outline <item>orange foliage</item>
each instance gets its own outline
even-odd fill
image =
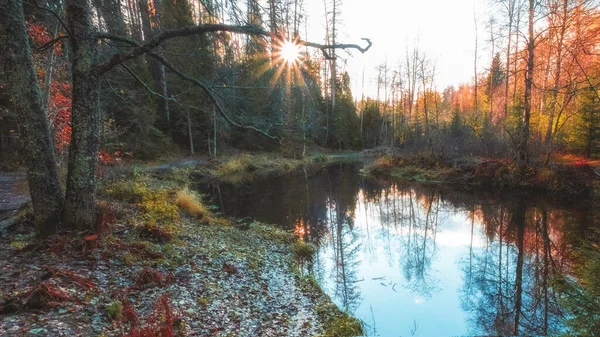
[[[52,127],[54,134],[55,145],[58,150],[63,150],[67,148],[70,142],[72,129],[70,121],[71,117],[71,85],[67,82],[61,83],[54,81],[51,86],[49,106],[49,114]]]

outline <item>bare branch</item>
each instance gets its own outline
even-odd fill
[[[162,31],[143,43],[140,43],[127,37],[114,35],[105,33],[99,33],[95,36],[100,39],[108,39],[127,43],[135,47],[128,52],[116,54],[109,59],[97,65],[96,70],[97,74],[101,75],[118,65],[126,61],[150,52],[166,40],[178,37],[183,37],[213,32],[226,32],[269,37],[273,35],[260,27],[249,25],[241,26],[237,25],[215,24],[206,24],[197,26]],[[356,44],[321,44],[303,41],[298,41],[297,43],[308,47],[317,48],[321,50],[326,58],[330,59],[332,58],[326,51],[336,49],[356,49],[363,53],[367,52],[371,48],[372,44],[371,40],[367,38],[361,38],[368,43],[366,47],[362,47]]]
[[[36,0],[32,0],[35,7],[42,10],[47,11],[53,15],[58,21],[61,26],[65,29],[69,36],[73,36],[68,26],[61,18],[57,12],[47,7],[39,5],[37,1]],[[33,4],[24,1],[22,2],[31,5]]]
[[[186,74],[181,71],[174,66],[163,57],[154,53],[149,53],[147,54],[160,62],[168,69],[175,74],[184,80],[189,82],[201,88],[205,92],[220,114],[230,125],[239,129],[255,131],[270,139],[275,140],[281,143],[284,139],[272,135],[254,126],[242,124],[234,121],[224,110],[209,87],[201,81]]]
[[[62,35],[61,35],[45,43],[39,47],[38,47],[32,50],[35,52],[42,52],[48,49],[58,42],[59,41],[63,39],[68,39],[69,37],[70,36]]]
[[[309,47],[321,49],[326,60],[334,60],[337,58],[330,55],[327,51],[333,49],[356,49],[363,53],[367,52],[371,48],[372,44],[371,40],[367,38],[361,38],[368,43],[366,47],[362,47],[356,44],[339,44],[327,45],[319,44],[311,42],[299,41],[298,44]]]
[[[140,77],[127,66],[124,64],[119,65],[122,67],[138,82],[152,95],[157,96],[165,100],[170,100],[175,101],[175,99],[171,97],[166,97],[163,95],[156,92],[149,87]]]

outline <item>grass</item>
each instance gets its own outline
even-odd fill
[[[178,191],[175,196],[175,204],[181,209],[189,215],[194,217],[198,219],[202,219],[211,213],[200,201],[197,195],[193,192],[186,188],[183,189]]]
[[[275,154],[247,154],[224,157],[217,160],[212,163],[211,167],[199,169],[199,173],[204,176],[211,179],[226,181],[230,183],[240,183],[246,181],[250,181],[262,175],[272,172],[289,172],[312,163],[324,163],[335,159],[334,157],[321,153],[316,153],[308,155],[301,159],[288,158]]]
[[[334,303],[328,295],[324,293],[316,280],[312,276],[308,275],[303,277],[299,276],[300,284],[304,291],[310,294],[316,301],[316,310],[319,320],[323,323],[324,331],[319,337],[340,337],[363,336],[362,324],[359,320],[340,310]]]
[[[298,240],[291,245],[291,249],[292,253],[298,260],[305,261],[311,260],[313,256],[315,253],[316,249],[313,245],[302,240]]]

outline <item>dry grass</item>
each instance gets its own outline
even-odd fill
[[[200,201],[195,193],[186,188],[181,190],[177,192],[175,198],[175,202],[178,207],[183,210],[188,214],[197,218],[200,219],[207,217],[210,213],[206,208]]]

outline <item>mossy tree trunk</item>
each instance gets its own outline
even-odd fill
[[[96,194],[98,154],[100,141],[100,115],[98,107],[99,89],[99,77],[96,72],[95,65],[97,54],[97,42],[95,35],[90,6],[88,0],[69,0],[67,7],[67,19],[71,34],[70,39],[72,51],[72,134],[70,146],[65,211],[66,220],[69,228],[84,229],[94,228],[96,210]]]
[[[50,130],[44,107],[42,94],[37,79],[26,29],[22,2],[18,0],[1,0],[0,7],[0,55],[4,64],[12,103],[19,122],[20,134],[24,148],[23,152],[27,171],[27,176],[34,212],[34,219],[39,232],[49,232],[55,230],[59,223],[59,216],[62,209],[64,200],[58,177],[56,163]]]

